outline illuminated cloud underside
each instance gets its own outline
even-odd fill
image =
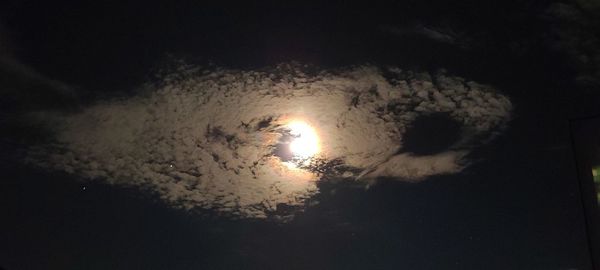
[[[468,150],[449,151],[435,155],[415,157],[408,154],[395,155],[401,148],[402,135],[410,123],[419,115],[434,112],[444,112],[465,125],[474,137],[490,137],[508,122],[511,109],[510,101],[490,87],[440,74],[432,80],[429,74],[418,74],[409,80],[384,78],[380,69],[370,66],[360,66],[343,70],[322,71],[315,75],[305,75],[297,65],[281,65],[271,70],[261,71],[202,70],[190,67],[164,78],[160,86],[125,100],[109,100],[92,106],[77,114],[51,117],[51,121],[61,123],[55,127],[56,144],[31,148],[31,161],[38,165],[80,175],[85,178],[103,179],[112,184],[144,187],[156,192],[166,202],[176,207],[191,209],[209,209],[233,216],[257,218],[265,217],[280,204],[299,206],[318,191],[316,184],[318,176],[309,172],[284,166],[281,160],[273,154],[274,148],[282,137],[286,124],[297,119],[310,123],[317,133],[320,144],[319,157],[325,160],[341,159],[343,167],[356,169],[340,173],[339,177],[347,177],[349,181],[367,181],[380,176],[396,177],[400,180],[417,181],[427,176],[460,172],[467,163],[463,159]],[[393,68],[385,71],[394,76],[404,76],[400,70]]]

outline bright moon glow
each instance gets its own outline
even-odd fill
[[[311,126],[304,122],[297,121],[289,124],[288,125],[290,132],[294,137],[291,143],[289,144],[290,150],[295,157],[303,158],[307,158],[311,157],[319,152],[319,142],[318,137],[315,131]]]

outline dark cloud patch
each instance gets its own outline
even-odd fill
[[[402,140],[402,147],[401,152],[406,152],[417,155],[429,155],[449,150],[449,148],[459,141],[461,134],[461,130],[462,124],[451,117],[446,113],[434,113],[432,114],[419,116],[409,126]]]

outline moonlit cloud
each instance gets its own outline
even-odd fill
[[[391,177],[403,181],[420,181],[431,175],[458,173],[469,163],[465,158],[470,150],[466,145],[458,145],[452,150],[427,156],[417,156],[402,152],[402,135],[418,116],[442,112],[464,125],[466,141],[490,137],[503,129],[509,119],[512,106],[510,100],[491,87],[441,73],[435,75],[407,72],[394,68],[383,69],[371,66],[357,66],[344,69],[315,71],[296,64],[285,64],[274,68],[258,71],[207,69],[186,66],[136,95],[125,99],[105,100],[71,115],[43,115],[53,123],[54,143],[32,147],[28,159],[39,166],[69,172],[89,179],[101,179],[115,185],[138,186],[154,191],[169,205],[189,209],[207,209],[238,217],[264,218],[277,209],[278,205],[301,206],[318,191],[317,182],[324,171],[300,164],[296,167],[285,166],[283,158],[276,151],[290,133],[286,126],[294,121],[302,121],[314,128],[319,141],[319,152],[313,159],[334,168],[328,175],[354,181],[370,181],[379,177]]]

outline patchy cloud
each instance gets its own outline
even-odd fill
[[[320,70],[295,64],[284,64],[274,68],[257,71],[211,69],[183,66],[178,71],[164,77],[161,82],[147,87],[136,96],[100,102],[78,113],[68,115],[40,114],[40,118],[53,123],[54,143],[31,147],[28,161],[43,167],[69,172],[86,178],[102,179],[112,184],[143,187],[157,193],[166,202],[174,206],[189,209],[207,209],[238,217],[262,218],[277,210],[279,205],[301,206],[318,191],[317,182],[323,175],[357,181],[370,180],[380,177],[393,177],[402,181],[420,181],[428,176],[461,172],[468,162],[465,158],[475,140],[482,142],[503,129],[510,118],[511,101],[491,87],[444,74],[413,73],[394,68],[379,68],[371,66],[359,66],[335,70]],[[436,154],[421,156],[402,152],[402,136],[417,117],[432,113],[444,113],[463,125],[463,138],[452,148]],[[302,120],[314,127],[321,143],[321,153],[308,163],[298,163],[295,168],[281,159],[276,150],[286,135],[285,124],[294,120]]]

